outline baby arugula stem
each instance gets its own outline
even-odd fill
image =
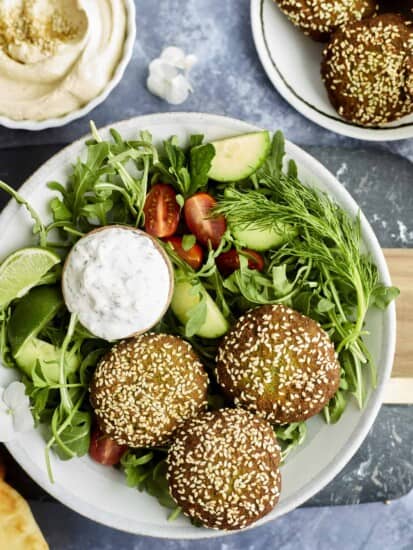
[[[63,408],[67,413],[73,408],[73,404],[67,387],[66,381],[65,362],[65,357],[67,350],[76,328],[77,320],[77,314],[72,314],[70,318],[69,326],[61,348],[60,355],[60,361],[59,380],[61,400]]]
[[[138,217],[138,212],[132,203],[130,196],[127,191],[123,188],[117,185],[111,183],[105,182],[101,182],[103,183],[96,184],[95,188],[97,191],[108,190],[119,192],[124,198],[133,217]]]
[[[59,436],[71,423],[75,414],[76,414],[82,404],[86,394],[88,393],[86,389],[81,395],[76,403],[72,407],[68,415],[62,424],[61,424],[57,430],[52,421],[52,431],[53,435],[48,442],[45,448],[45,459],[49,478],[52,483],[54,483],[53,473],[52,472],[50,458],[50,450],[57,440],[59,438],[60,443],[59,444],[63,446],[70,456],[74,457],[76,455],[62,443]]]
[[[42,248],[45,248],[47,245],[47,236],[46,229],[39,215],[25,199],[18,193],[12,188],[4,182],[0,180],[0,188],[10,195],[18,204],[22,205],[26,208],[34,222],[34,233],[39,235],[39,243]]]

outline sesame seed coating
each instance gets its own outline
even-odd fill
[[[333,344],[325,331],[313,320],[283,305],[265,305],[247,312],[225,336],[219,348],[217,358],[217,379],[222,388],[234,401],[235,405],[248,409],[262,416],[271,422],[282,424],[304,420],[320,412],[325,405],[338,389],[340,378],[340,367]]]
[[[377,9],[376,0],[274,0],[295,26],[299,27],[303,32],[318,41],[327,41],[332,32],[342,25],[355,20],[359,20],[375,13]]]
[[[338,30],[324,50],[321,72],[332,104],[343,118],[364,126],[377,126],[400,118],[413,112],[413,32],[401,16],[388,14],[358,22],[352,23]]]
[[[149,333],[124,341],[114,346],[98,365],[91,383],[91,399],[100,429],[119,444],[134,447],[160,446],[168,443],[176,429],[186,420],[206,408],[206,395],[208,383],[208,377],[190,344],[173,335]]]
[[[278,501],[280,493],[281,479],[279,468],[281,458],[280,451],[273,429],[266,421],[242,409],[222,409],[214,412],[209,412],[189,420],[177,433],[176,438],[169,451],[167,461],[167,477],[171,494],[185,514],[201,522],[204,526],[216,529],[234,530],[244,528],[270,512]]]

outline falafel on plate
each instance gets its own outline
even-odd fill
[[[160,446],[169,443],[174,432],[185,420],[205,409],[207,404],[206,397],[208,382],[208,377],[191,345],[178,337],[167,334],[148,333],[116,344],[100,361],[93,376],[90,389],[92,403],[100,430],[119,444],[137,448],[141,447]]]
[[[335,31],[338,27],[351,21],[357,21],[362,19],[375,13],[377,9],[376,0],[274,0],[283,12],[292,22],[296,26],[300,28],[303,32],[315,40],[323,42],[327,41],[331,33]]]
[[[167,476],[172,497],[185,514],[211,528],[218,529],[232,530],[244,528],[270,512],[279,499],[281,480],[279,466],[281,458],[280,451],[274,431],[269,423],[247,411],[240,409],[223,409],[204,414],[190,420],[177,432],[176,437],[169,451],[167,461],[168,465]]]
[[[282,424],[305,420],[319,413],[337,391],[340,380],[340,367],[334,347],[328,335],[317,322],[283,305],[265,305],[249,311],[241,317],[224,338],[219,348],[217,358],[217,380],[224,390],[234,401],[236,405],[257,413],[273,423]]]
[[[413,112],[413,32],[400,15],[386,14],[373,18],[351,23],[335,32],[324,50],[321,71],[331,103],[340,115],[347,120],[365,126],[378,126],[398,119]]]

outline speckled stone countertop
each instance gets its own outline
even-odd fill
[[[413,165],[407,158],[413,159],[413,140],[389,144],[370,144],[338,136],[315,125],[294,111],[273,89],[260,64],[254,47],[250,29],[248,0],[157,0],[138,0],[137,5],[138,36],[133,59],[122,82],[105,103],[89,115],[100,125],[142,114],[171,111],[200,111],[237,117],[270,129],[281,128],[289,139],[301,145],[329,168],[347,188],[363,209],[384,247],[413,247]],[[307,504],[313,506],[298,510],[262,528],[220,539],[195,543],[167,541],[130,536],[98,525],[77,515],[60,504],[40,499],[41,492],[18,472],[13,479],[30,500],[35,515],[44,531],[52,549],[64,550],[149,549],[188,550],[194,548],[233,550],[245,547],[254,550],[269,548],[298,549],[369,549],[400,550],[413,548],[413,492],[388,505],[383,504],[409,492],[413,486],[413,407],[384,406],[370,434],[354,458],[334,481]],[[17,186],[40,164],[65,144],[88,132],[88,119],[83,119],[63,128],[34,133],[0,129],[0,177]],[[183,106],[172,108],[149,93],[145,87],[148,63],[165,45],[178,45],[199,57],[200,63],[193,69],[192,78],[195,92]],[[0,196],[0,209],[4,204],[4,198]]]

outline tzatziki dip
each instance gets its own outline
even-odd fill
[[[173,278],[171,265],[166,255],[153,238],[143,232],[127,226],[110,226],[91,232],[76,243],[67,258],[62,275],[62,288],[65,301],[70,312],[76,314],[80,323],[94,335],[109,341],[130,337],[145,331],[154,326],[165,312],[170,302],[173,289]]]

